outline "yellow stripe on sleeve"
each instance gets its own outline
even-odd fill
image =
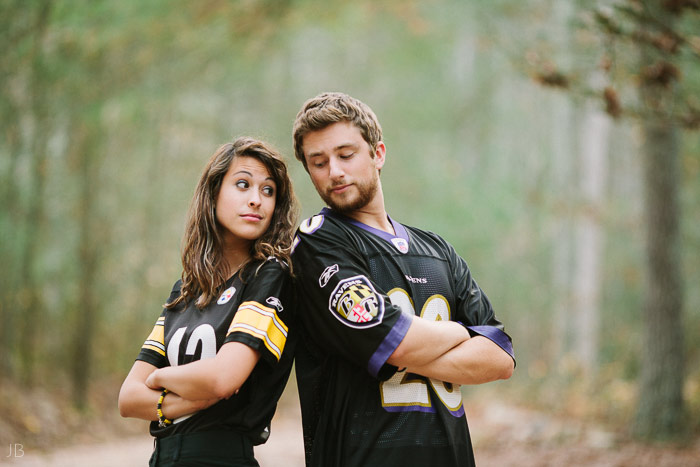
[[[288,328],[278,317],[275,309],[264,306],[256,302],[249,301],[241,304],[236,313],[229,329],[227,335],[233,332],[242,332],[261,339],[269,351],[279,360],[282,352],[286,343]]]
[[[152,331],[144,343],[142,347],[144,349],[149,349],[154,351],[158,353],[163,356],[165,356],[164,333],[164,317],[160,317],[157,321]]]

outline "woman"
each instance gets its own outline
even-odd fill
[[[262,142],[248,138],[238,138],[235,142],[224,145],[211,157],[198,183],[188,216],[182,257],[183,271],[181,280],[176,282],[160,316],[124,382],[119,395],[119,408],[122,416],[151,420],[150,432],[157,439],[149,465],[258,465],[253,455],[253,446],[267,441],[270,422],[291,370],[294,333],[287,333],[293,318],[290,253],[298,209],[286,166],[278,153]]]

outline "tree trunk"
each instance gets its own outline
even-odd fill
[[[572,203],[571,187],[573,178],[573,160],[572,156],[575,152],[574,126],[577,110],[569,95],[563,95],[553,100],[551,124],[551,141],[553,152],[551,168],[552,174],[551,187],[555,198],[552,222],[552,286],[554,314],[554,324],[552,344],[552,365],[556,365],[562,358],[573,351],[571,344],[573,327],[571,315],[572,285],[572,252],[573,248],[571,207]]]
[[[98,243],[95,218],[96,188],[99,184],[96,157],[100,152],[99,145],[100,137],[98,128],[81,122],[73,133],[76,142],[74,151],[77,158],[80,189],[80,198],[78,202],[79,245],[78,258],[79,271],[78,276],[79,283],[78,300],[75,314],[73,315],[72,366],[73,397],[75,406],[82,409],[86,406],[88,389],[93,367],[93,343],[99,315],[99,304],[97,287]]]
[[[4,212],[0,213],[0,237],[3,241],[0,245],[0,262],[7,271],[19,271],[17,253],[18,242],[21,237],[19,232],[21,207],[19,200],[19,189],[16,179],[16,171],[17,163],[21,153],[21,131],[17,120],[20,110],[14,105],[8,102],[3,110],[4,114],[2,121],[12,121],[7,124],[4,133],[9,160],[7,170],[2,178],[2,194],[0,200]],[[4,356],[0,361],[0,379],[15,377],[17,370],[16,333],[19,317],[17,313],[17,276],[7,273],[0,282],[0,332],[0,355]]]
[[[644,123],[645,144],[643,149],[645,177],[646,246],[647,264],[643,324],[644,328],[641,355],[641,372],[640,391],[635,431],[638,436],[650,439],[663,439],[672,438],[682,433],[685,420],[685,411],[682,393],[684,376],[684,351],[682,321],[682,287],[681,282],[678,185],[680,180],[679,161],[679,140],[678,129],[668,122],[658,121]]]
[[[594,375],[598,367],[602,278],[602,261],[605,235],[601,220],[604,206],[607,178],[607,166],[610,126],[609,118],[589,105],[585,110],[580,145],[580,174],[581,208],[577,213],[575,242],[573,294],[572,306],[576,329],[574,336],[574,347],[584,373],[588,376]]]
[[[40,281],[37,276],[36,265],[40,247],[39,240],[45,215],[45,203],[44,196],[47,172],[46,163],[50,130],[49,123],[49,112],[47,103],[48,87],[45,76],[45,62],[42,50],[48,26],[51,3],[43,2],[36,10],[36,35],[32,51],[31,83],[29,87],[33,127],[32,134],[30,173],[31,180],[24,225],[24,239],[18,274],[19,282],[16,305],[19,321],[18,352],[21,368],[21,374],[25,384],[33,384],[35,376],[35,367],[40,346],[39,336],[44,312],[42,303]]]
[[[683,296],[680,257],[679,207],[680,161],[680,131],[671,116],[676,89],[674,83],[663,82],[645,77],[644,72],[648,67],[665,61],[668,57],[658,55],[648,46],[641,45],[641,74],[640,97],[646,112],[642,127],[644,138],[643,152],[645,177],[646,249],[647,256],[643,318],[643,339],[641,346],[640,392],[634,431],[638,437],[661,440],[674,438],[682,434],[685,428],[686,417],[683,396],[684,368],[685,362],[682,321]],[[650,12],[654,19],[671,28],[670,15],[657,5],[656,10]]]

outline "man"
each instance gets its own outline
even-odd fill
[[[307,466],[467,466],[475,464],[459,384],[477,384],[511,377],[514,365],[511,341],[496,318],[488,300],[472,277],[466,263],[447,242],[435,234],[395,222],[386,212],[379,174],[385,162],[386,150],[377,116],[363,103],[342,93],[325,93],[307,101],[297,115],[294,128],[295,157],[301,161],[327,208],[301,224],[295,242],[293,264],[298,280],[299,305],[305,344],[296,354],[296,373],[300,394]]]

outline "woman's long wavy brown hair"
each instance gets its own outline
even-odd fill
[[[182,251],[182,261],[183,269],[180,295],[173,301],[164,305],[168,308],[172,308],[182,302],[189,303],[192,299],[199,310],[205,307],[219,294],[221,288],[231,272],[223,257],[222,227],[217,223],[215,211],[216,202],[223,178],[236,157],[251,157],[261,162],[268,170],[276,185],[276,200],[274,212],[268,230],[251,245],[250,260],[239,267],[243,271],[252,260],[265,260],[272,256],[289,265],[291,274],[291,248],[298,215],[298,205],[288,173],[287,166],[280,154],[267,143],[248,137],[240,137],[232,143],[223,144],[210,158],[197,185],[188,213]]]

